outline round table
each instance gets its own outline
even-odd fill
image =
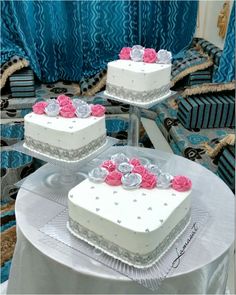
[[[48,244],[45,234],[37,230],[63,210],[63,206],[37,194],[21,188],[17,196],[16,207],[17,233],[17,242],[12,263],[7,294],[36,294],[40,293],[55,294],[104,293],[108,294],[115,293],[152,293],[151,291],[113,270],[61,243]],[[183,174],[191,178],[193,183],[193,199],[209,213],[210,217],[206,227],[201,235],[195,239],[191,247],[191,251],[187,251],[181,263],[174,273],[163,280],[158,293],[171,293],[175,294],[192,293],[205,294],[224,293],[226,288],[228,268],[231,257],[234,239],[234,195],[221,179],[205,168],[193,162],[181,157],[155,150],[149,150],[153,156],[165,162],[165,168],[173,174]],[[116,147],[114,151],[123,151],[121,147]],[[141,152],[141,148],[135,149]]]

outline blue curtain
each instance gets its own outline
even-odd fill
[[[137,44],[158,49],[163,48],[170,50],[175,54],[182,50],[191,42],[195,30],[198,1],[129,1],[125,0],[121,1],[12,1],[2,1],[1,11],[2,33],[1,45],[2,49],[1,63],[5,62],[11,55],[18,55],[28,59],[32,68],[41,81],[46,82],[61,80],[79,81],[82,76],[92,76],[107,66],[107,62],[117,58],[120,50],[123,46],[130,46]]]
[[[195,32],[198,7],[198,1],[189,1],[173,0],[171,1],[140,1],[140,15],[141,43],[146,47],[157,48],[155,49],[165,48],[169,50],[175,55],[187,47],[191,42]]]
[[[224,48],[220,60],[219,67],[215,74],[213,78],[214,82],[219,82],[217,83],[225,82],[229,82],[235,80],[235,3],[234,1],[231,13],[226,36]]]
[[[61,79],[78,81],[82,75],[89,76],[95,74],[100,70],[105,67],[107,62],[115,58],[121,47],[121,44],[136,44],[138,35],[136,31],[138,27],[137,22],[137,10],[137,2],[131,5],[129,1],[110,2],[102,1],[4,1],[2,4],[2,27],[3,31],[2,38],[3,42],[2,47],[2,62],[11,55],[16,54],[29,60],[32,68],[39,78],[43,81],[51,82]]]

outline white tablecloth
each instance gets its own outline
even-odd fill
[[[54,244],[49,244],[45,234],[37,230],[65,208],[60,204],[51,201],[27,190],[21,189],[18,194],[16,204],[17,234],[17,242],[12,264],[8,286],[7,294],[39,294],[104,293],[108,294],[115,293],[151,293],[151,291],[122,275],[92,259],[55,240]],[[207,294],[225,293],[229,262],[232,252],[232,246],[234,239],[234,196],[227,186],[215,175],[203,167],[181,157],[157,151],[152,150],[152,154],[162,159],[168,160],[167,165],[173,174],[183,174],[188,176],[192,179],[194,192],[193,196],[210,215],[210,219],[202,234],[192,243],[191,250],[186,252],[178,268],[162,282],[158,293],[170,293],[177,294],[190,293]]]

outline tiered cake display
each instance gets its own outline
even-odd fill
[[[72,234],[86,241],[90,244],[102,250],[108,254],[124,262],[139,268],[149,267],[159,259],[167,250],[187,226],[190,216],[190,204],[191,182],[186,176],[177,176],[173,177],[167,173],[163,173],[158,166],[150,164],[144,166],[139,159],[129,159],[123,154],[115,154],[110,160],[106,161],[99,167],[92,170],[89,174],[89,179],[82,182],[72,189],[69,193],[69,220],[68,227]]]
[[[79,183],[75,183],[67,189],[69,218],[67,226],[72,234],[108,254],[112,257],[137,268],[146,268],[151,266],[165,253],[181,234],[187,226],[190,219],[191,187],[191,180],[184,176],[173,176],[162,171],[159,166],[150,163],[143,158],[128,157],[119,152],[88,173],[88,178]],[[79,99],[73,99],[61,94],[57,99],[46,102],[38,102],[33,107],[33,112],[25,116],[25,141],[24,146],[31,151],[44,155],[56,161],[64,161],[71,166],[87,156],[94,153],[106,144],[105,109],[102,105],[90,105]],[[120,55],[121,60],[115,61],[108,64],[108,72],[106,93],[133,104],[137,102],[145,104],[158,100],[170,92],[169,88],[171,65],[171,53],[165,50],[161,50],[157,52],[153,49],[145,49],[139,45],[132,48],[122,48]]]

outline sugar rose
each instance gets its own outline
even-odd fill
[[[105,110],[106,110],[104,106],[98,104],[96,105],[92,105],[91,107],[92,115],[96,117],[100,117],[104,115],[105,114]]]
[[[184,176],[175,176],[173,180],[172,181],[172,185],[171,183],[172,188],[176,190],[176,191],[183,192],[190,190],[192,186],[192,183],[190,179]]]
[[[61,107],[66,106],[64,105],[72,104],[72,102],[70,98],[71,97],[69,97],[65,95],[60,95],[57,97],[57,101]]]
[[[71,118],[74,117],[75,113],[75,109],[73,105],[71,104],[67,105],[66,105],[62,107],[61,107],[60,111],[60,115],[63,117],[67,118]]]
[[[142,177],[149,172],[147,170],[144,166],[140,165],[139,166],[135,166],[132,171],[132,173],[136,173],[141,175]]]
[[[157,59],[157,54],[155,50],[150,48],[146,48],[144,51],[143,60],[145,63],[155,63]]]
[[[116,165],[113,161],[109,160],[107,160],[103,162],[101,166],[102,167],[106,169],[110,172],[114,171],[116,169]]]
[[[91,106],[88,104],[79,104],[81,105],[77,106],[75,113],[78,118],[86,118],[90,116],[91,114]]]
[[[131,48],[129,47],[123,47],[120,52],[119,54],[119,58],[125,60],[129,60],[130,58]]]
[[[43,101],[41,101],[36,103],[32,106],[34,107],[32,108],[34,113],[39,114],[44,114],[45,112],[45,108],[47,107],[48,103]]]
[[[60,107],[59,104],[53,101],[51,102],[49,102],[49,103],[45,109],[45,112],[48,116],[53,117],[57,116],[58,115],[60,111]]]
[[[134,166],[141,166],[141,164],[140,160],[136,158],[133,158],[128,162]]]
[[[157,183],[157,178],[154,174],[148,173],[146,173],[146,174],[142,176],[142,180],[141,185],[142,188],[151,189],[155,188]]]
[[[115,170],[111,172],[107,175],[107,176],[105,180],[106,183],[112,186],[117,186],[121,185],[121,180],[122,176],[123,176],[121,172]]]
[[[169,64],[170,64],[172,59],[172,55],[171,52],[168,51],[163,49],[160,49],[157,53],[157,57],[158,63]]]

